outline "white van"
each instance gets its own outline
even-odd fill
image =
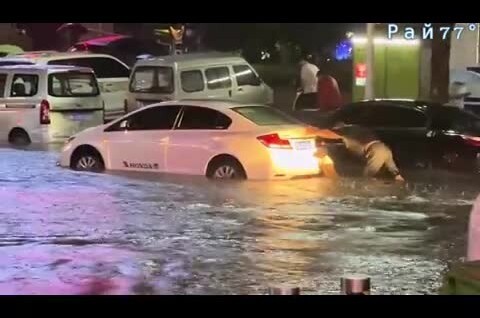
[[[44,65],[66,65],[86,67],[94,70],[99,83],[101,93],[105,103],[105,123],[113,120],[125,114],[125,103],[128,85],[130,70],[128,66],[113,56],[102,54],[93,54],[86,52],[77,52],[73,53],[67,52],[53,52],[49,51],[41,52],[25,52],[21,54],[11,55],[4,58],[0,58],[0,66],[11,65],[41,64]]]
[[[87,128],[103,124],[104,112],[104,106],[97,80],[93,71],[88,68],[65,66],[26,65],[16,65],[0,67],[0,142],[8,142],[15,145],[27,145],[31,143],[45,143],[60,142]]]
[[[211,99],[228,100],[242,103],[273,104],[273,90],[262,81],[253,67],[241,57],[229,54],[211,53],[195,54],[187,54],[141,60],[136,63],[131,72],[128,96],[128,111],[132,111],[147,105],[168,100],[197,99]]]

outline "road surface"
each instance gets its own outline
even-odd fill
[[[174,176],[149,176],[138,174],[95,174],[74,172],[54,166],[58,155],[53,151],[0,149],[0,294],[68,294],[85,293],[93,279],[108,280],[112,283],[111,293],[208,294],[263,294],[270,285],[285,284],[300,286],[303,294],[338,294],[340,277],[344,274],[368,274],[372,280],[374,294],[434,294],[440,285],[442,274],[450,263],[460,260],[464,255],[468,212],[477,193],[475,184],[463,183],[457,184],[448,179],[449,186],[418,182],[402,185],[356,179],[333,181],[318,178],[280,182],[215,183],[202,178]]]

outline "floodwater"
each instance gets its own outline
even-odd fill
[[[0,294],[78,294],[105,291],[112,294],[264,294],[269,286],[288,284],[302,287],[302,294],[338,294],[340,277],[345,274],[366,274],[372,278],[372,294],[435,294],[441,283],[442,275],[451,263],[461,260],[465,253],[466,231],[469,211],[478,191],[475,183],[449,177],[433,182],[415,174],[418,179],[405,185],[357,179],[328,180],[320,178],[275,182],[217,183],[194,177],[129,174],[95,174],[74,172],[54,166],[58,155],[51,151],[27,151],[4,148],[0,153]]]

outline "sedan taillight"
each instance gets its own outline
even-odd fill
[[[480,137],[476,137],[472,136],[462,135],[463,140],[469,145],[477,147],[480,147]]]
[[[267,147],[271,148],[293,149],[289,141],[285,139],[281,139],[279,135],[277,134],[268,134],[270,135],[265,135],[257,137],[258,140]]]

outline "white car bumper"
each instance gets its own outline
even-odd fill
[[[30,131],[29,134],[30,139],[33,144],[43,144],[60,143],[64,143],[67,138],[64,136],[53,134],[49,127],[48,126],[44,127],[43,127]]]
[[[321,171],[318,158],[315,157],[315,151],[296,151],[281,149],[270,149],[270,156],[261,161],[257,161],[246,166],[245,167],[248,179],[253,180],[278,180],[289,179],[297,177],[319,175]]]
[[[73,152],[74,148],[72,143],[68,143],[66,144],[65,144],[61,151],[58,162],[57,161],[57,166],[68,168],[70,167],[70,162],[71,156]]]

